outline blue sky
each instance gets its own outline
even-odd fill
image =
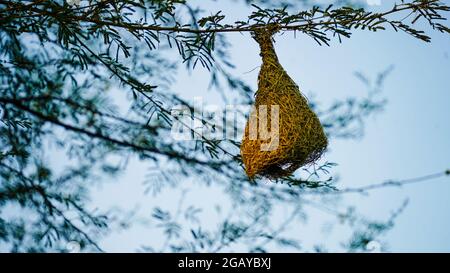
[[[334,41],[330,47],[320,47],[308,37],[298,34],[296,39],[291,33],[276,36],[276,49],[281,63],[307,96],[313,94],[323,105],[348,96],[364,96],[365,86],[353,76],[355,72],[362,72],[370,78],[392,65],[394,69],[385,81],[383,94],[388,100],[385,111],[367,120],[364,138],[357,140],[333,140],[330,144],[330,150],[325,156],[327,160],[340,164],[333,171],[341,177],[340,187],[356,187],[392,179],[411,178],[450,169],[450,36],[435,32],[429,32],[433,42],[428,44],[404,34],[389,30],[377,33],[356,31],[350,39],[343,40],[342,45]],[[408,198],[410,203],[398,218],[395,227],[382,239],[388,243],[390,252],[418,252],[437,251],[450,252],[450,176],[425,183],[373,191],[369,196],[347,195],[342,199],[342,204],[354,205],[362,213],[376,219],[385,219]],[[155,204],[171,207],[178,199],[182,190],[189,190],[190,197],[201,196],[200,206],[209,207],[214,203],[226,202],[220,190],[191,187],[186,183],[178,190],[170,189],[155,197],[143,194],[143,181],[149,169],[142,162],[132,159],[128,171],[119,177],[115,183],[106,184],[94,190],[93,205],[99,207],[116,206],[124,208],[139,206],[140,213],[147,216]],[[235,73],[247,81],[256,90],[257,69],[248,73],[260,64],[257,45],[248,34],[233,33],[226,36],[232,45],[230,53],[236,66]],[[157,245],[162,243],[160,236],[152,231],[150,224],[143,223],[127,231],[109,236],[101,243],[107,251],[134,251],[142,245]],[[198,69],[190,73],[181,70],[172,89],[190,101],[196,96],[203,96],[206,103],[221,103],[219,94],[208,90],[209,78],[206,70]],[[306,246],[310,240],[337,247],[346,231],[338,229],[326,234],[320,231],[327,218],[314,210],[308,210],[312,217],[306,226],[289,229],[287,233],[300,236]],[[202,7],[213,13],[220,10],[229,17],[229,22],[246,17],[251,11],[245,5],[228,1],[207,2]],[[382,1],[382,5],[371,9],[389,9],[394,1]],[[204,212],[214,222],[214,212]],[[287,212],[282,212],[278,217],[283,218]]]

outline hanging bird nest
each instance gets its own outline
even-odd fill
[[[275,179],[291,175],[295,170],[320,158],[327,146],[328,142],[322,126],[318,118],[309,106],[307,100],[300,92],[299,88],[286,72],[279,62],[272,43],[272,38],[277,29],[273,27],[255,31],[252,36],[260,46],[262,63],[258,78],[258,89],[256,95],[254,108],[247,122],[240,150],[247,175],[252,179],[256,176],[266,177],[271,179]]]

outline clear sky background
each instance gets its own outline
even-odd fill
[[[324,104],[350,96],[364,96],[366,88],[353,74],[360,71],[371,79],[391,65],[395,68],[385,81],[383,94],[388,100],[385,111],[367,120],[364,137],[359,140],[333,140],[325,159],[339,164],[333,171],[341,177],[340,187],[356,187],[392,179],[410,178],[438,172],[450,168],[450,36],[431,31],[432,42],[428,44],[404,34],[389,31],[374,33],[357,31],[342,43],[333,42],[330,47],[319,46],[311,39],[303,35],[294,36],[290,33],[276,36],[276,49],[281,63],[307,96],[313,94],[317,100]],[[408,198],[410,203],[398,218],[395,227],[382,239],[389,244],[389,251],[399,252],[424,251],[437,251],[450,252],[450,176],[425,183],[411,185],[401,188],[391,188],[372,191],[370,196],[346,195],[341,203],[355,206],[360,212],[374,219],[385,219]],[[149,173],[148,166],[131,158],[129,170],[112,181],[96,188],[92,200],[94,207],[105,208],[115,206],[126,209],[137,208],[138,214],[148,218],[154,205],[174,209],[183,190],[202,207],[210,208],[219,203],[227,203],[220,189],[198,187],[186,182],[179,189],[167,188],[159,196],[145,195],[143,182]],[[154,223],[144,221],[126,231],[110,235],[101,242],[106,251],[135,251],[143,245],[152,245],[157,249],[162,243],[161,234],[154,230]],[[261,63],[257,46],[248,34],[233,33],[226,36],[232,45],[231,56],[236,68],[235,73],[247,81],[256,90],[257,69],[247,74]],[[294,226],[285,232],[298,236],[306,246],[313,242],[321,242],[332,250],[338,250],[338,246],[347,234],[339,229],[329,232],[322,232],[327,219],[316,210],[312,209],[307,211],[313,218],[305,225]],[[190,101],[196,96],[203,96],[205,103],[223,105],[217,92],[208,91],[209,77],[206,70],[197,69],[190,74],[182,68],[172,89]],[[204,9],[214,13],[219,10],[226,14],[229,22],[247,17],[252,11],[240,1],[197,1]],[[201,216],[203,221],[214,223],[214,213],[206,209]],[[374,10],[391,8],[393,1],[381,1],[381,6],[368,8]],[[281,221],[289,212],[283,212],[277,216]]]

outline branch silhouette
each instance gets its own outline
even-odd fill
[[[220,11],[215,15],[202,18],[194,25],[189,24],[170,26],[156,23],[150,24],[144,23],[140,20],[136,22],[117,16],[101,16],[101,9],[93,9],[97,5],[90,6],[92,9],[84,13],[80,8],[63,9],[57,10],[54,6],[38,8],[39,5],[46,5],[41,1],[36,1],[30,4],[24,4],[19,2],[0,0],[0,4],[3,4],[10,8],[0,11],[0,15],[13,10],[18,14],[10,14],[6,18],[13,18],[22,16],[19,12],[27,12],[27,17],[51,17],[58,21],[82,22],[92,24],[97,28],[108,27],[121,28],[131,33],[135,33],[139,31],[152,31],[158,34],[169,33],[183,33],[200,35],[233,32],[252,32],[270,25],[281,31],[300,31],[310,36],[320,43],[328,44],[329,39],[324,32],[331,32],[338,37],[349,37],[352,29],[367,29],[372,31],[385,30],[384,25],[389,25],[397,31],[399,29],[417,38],[429,42],[430,38],[421,31],[416,30],[411,27],[419,18],[424,18],[433,28],[443,32],[450,33],[449,28],[437,22],[446,18],[438,13],[450,11],[450,7],[437,0],[417,0],[400,4],[396,4],[388,11],[376,13],[368,12],[361,8],[355,9],[347,7],[332,9],[332,4],[325,10],[315,7],[308,11],[303,11],[296,14],[290,14],[284,9],[264,9],[252,4],[257,10],[248,16],[248,21],[240,21],[233,24],[220,24],[225,17]],[[386,18],[387,16],[399,13],[410,10],[408,15],[399,20]],[[402,22],[413,14],[417,14],[409,25]],[[109,3],[99,3],[99,7],[105,8]]]
[[[335,191],[323,192],[321,193],[325,194],[338,194],[355,193],[359,193],[363,194],[369,191],[389,187],[399,187],[412,184],[428,182],[435,179],[447,176],[450,176],[450,169],[440,172],[422,176],[407,179],[399,180],[389,180],[384,182],[372,184],[365,186],[354,188],[346,188]]]

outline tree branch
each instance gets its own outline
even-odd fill
[[[116,139],[105,135],[99,132],[92,132],[75,126],[70,124],[65,123],[53,117],[47,116],[42,113],[32,109],[24,105],[16,100],[5,98],[0,98],[0,102],[5,103],[11,104],[20,109],[27,112],[40,119],[46,122],[48,122],[61,127],[67,130],[86,135],[95,139],[99,139],[105,141],[115,144],[119,146],[130,148],[140,151],[145,151],[185,161],[202,165],[210,166],[214,162],[208,161],[203,161],[193,158],[182,155],[173,151],[163,151],[157,148],[141,146],[133,143],[121,140]]]
[[[365,186],[354,188],[345,188],[340,190],[325,192],[320,192],[320,194],[335,194],[356,193],[364,194],[368,191],[382,188],[391,187],[400,187],[406,185],[426,182],[428,181],[447,176],[450,176],[450,169],[436,173],[417,177],[408,179],[398,180],[389,180],[384,182],[372,184]]]

